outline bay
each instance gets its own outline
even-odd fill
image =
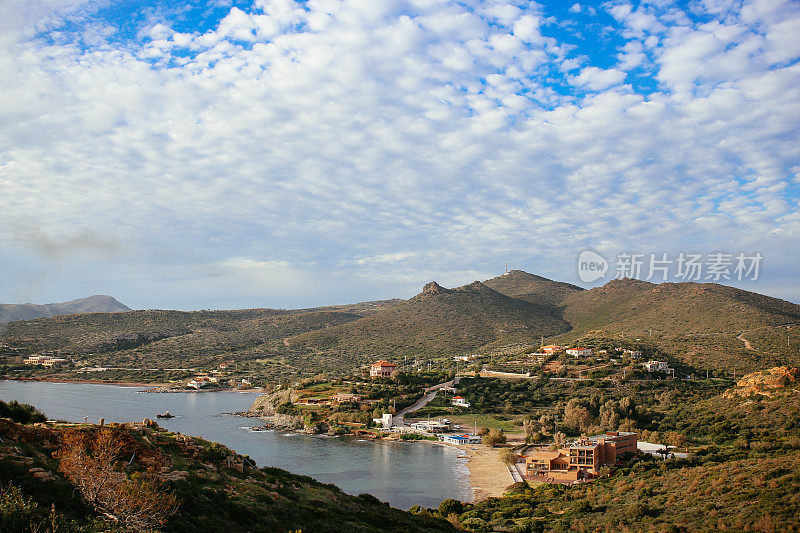
[[[241,454],[248,455],[260,466],[275,466],[297,474],[308,475],[324,483],[333,483],[349,494],[370,493],[395,507],[406,509],[416,504],[426,507],[437,507],[442,500],[452,498],[467,501],[471,499],[466,459],[454,448],[427,443],[403,443],[361,440],[351,437],[323,437],[272,431],[249,431],[249,427],[258,425],[258,420],[229,414],[247,410],[258,393],[236,392],[216,392],[155,394],[141,393],[143,388],[93,384],[0,381],[0,400],[33,404],[51,419],[75,422],[96,422],[102,417],[108,422],[133,422],[148,418],[155,419],[156,414],[168,411],[177,416],[172,419],[161,419],[157,422],[168,430],[221,443]]]

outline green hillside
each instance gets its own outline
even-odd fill
[[[565,322],[554,316],[549,308],[504,295],[479,282],[448,290],[431,281],[417,296],[357,320],[334,327],[292,337],[289,341],[291,350],[306,352],[331,352],[344,356],[357,357],[378,354],[385,356],[420,355],[425,356],[458,353],[477,349],[494,342],[548,336],[567,331],[569,327]]]
[[[453,531],[453,526],[441,519],[421,517],[392,508],[370,495],[350,496],[334,486],[275,468],[254,468],[249,460],[219,444],[167,432],[157,427],[127,424],[103,428],[91,425],[24,425],[0,418],[0,530],[11,533],[36,531],[43,532],[159,531],[170,532],[284,532],[293,531],[336,532],[428,532]],[[102,486],[94,480],[103,480]]]

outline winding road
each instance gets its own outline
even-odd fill
[[[408,425],[404,418],[406,414],[419,410],[433,400],[433,399],[441,388],[446,387],[451,387],[457,385],[461,378],[459,375],[452,380],[432,386],[426,389],[423,397],[412,405],[402,410],[393,417],[392,422],[393,426],[404,426]]]

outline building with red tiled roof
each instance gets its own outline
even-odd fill
[[[370,372],[370,377],[389,377],[397,370],[397,366],[385,360],[379,360],[371,365]]]

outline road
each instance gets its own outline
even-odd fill
[[[744,333],[740,333],[735,339],[739,340],[744,343],[746,349],[753,351],[757,351],[746,338],[743,337]]]
[[[407,424],[404,418],[404,415],[419,410],[433,400],[433,399],[441,388],[446,387],[451,387],[457,385],[461,378],[459,375],[452,380],[432,386],[426,389],[423,397],[412,405],[402,410],[393,417],[392,424],[395,426],[406,426]]]

